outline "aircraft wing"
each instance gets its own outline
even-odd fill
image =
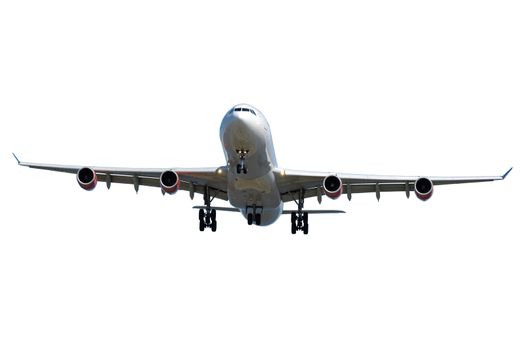
[[[324,193],[323,182],[326,177],[332,175],[336,175],[341,179],[343,186],[342,193],[347,195],[350,200],[353,193],[375,193],[378,200],[381,192],[405,192],[407,197],[414,189],[414,184],[421,176],[394,176],[351,174],[339,174],[319,172],[302,171],[282,169],[277,169],[274,174],[281,194],[283,202],[295,201],[299,199],[299,194],[302,190],[304,198],[317,197],[320,203]],[[471,183],[503,180],[513,168],[510,168],[504,175],[498,176],[448,177],[441,177],[425,176],[425,178],[430,179],[433,185],[441,185]]]
[[[108,188],[113,183],[120,183],[133,185],[136,191],[142,186],[160,187],[160,175],[166,170],[173,170],[180,176],[180,189],[190,192],[191,197],[195,193],[203,194],[207,186],[209,190],[210,196],[224,200],[228,200],[227,188],[226,171],[225,167],[207,168],[134,168],[87,166],[95,171],[98,182],[105,182]],[[49,164],[22,162],[13,154],[20,165],[32,168],[76,174],[79,170],[86,166]]]

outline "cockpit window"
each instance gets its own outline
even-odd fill
[[[233,109],[235,111],[241,112],[239,111],[245,112],[249,112],[253,114],[255,116],[257,115],[253,109],[247,108],[242,108],[238,107]]]

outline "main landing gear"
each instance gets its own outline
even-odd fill
[[[303,234],[308,234],[309,232],[308,213],[303,211],[304,203],[304,195],[302,189],[299,193],[299,199],[297,200],[294,199],[298,207],[298,210],[291,213],[291,233],[295,235],[297,231],[303,231]]]
[[[236,169],[237,170],[237,174],[247,174],[247,169],[245,164],[246,156],[247,155],[249,151],[247,150],[237,150],[237,154],[239,155],[239,162]]]
[[[291,217],[291,233],[294,234],[299,230],[299,231],[303,231],[304,235],[308,234],[309,230],[308,217],[308,213],[302,212],[303,211],[299,211],[297,212],[292,212]]]
[[[247,210],[247,217],[248,225],[252,225],[254,223],[258,226],[262,225],[261,224],[262,213],[262,207],[252,206],[254,207],[248,207]]]
[[[202,232],[206,228],[211,228],[212,232],[215,232],[217,228],[216,214],[216,210],[214,209],[209,210],[200,209],[199,212],[199,230]]]
[[[211,208],[211,201],[215,198],[210,198],[209,191],[208,187],[206,187],[203,195],[206,208],[204,209],[199,209],[199,230],[202,232],[206,228],[211,228],[212,232],[215,232],[217,228],[216,214],[216,210]]]

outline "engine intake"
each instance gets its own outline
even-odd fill
[[[423,177],[418,179],[417,179],[414,185],[415,194],[420,200],[425,201],[432,197],[433,191],[433,184],[431,180],[427,178]]]
[[[160,179],[160,184],[161,188],[165,193],[172,194],[176,193],[180,186],[180,179],[178,175],[175,171],[171,170],[166,170],[161,174]]]
[[[86,167],[79,169],[77,173],[77,181],[81,188],[85,190],[89,191],[93,190],[96,186],[97,182],[97,178],[96,173],[93,169]]]
[[[334,175],[328,175],[323,181],[323,188],[325,193],[328,197],[332,199],[336,199],[342,195],[343,191],[343,185],[341,180],[338,176]]]

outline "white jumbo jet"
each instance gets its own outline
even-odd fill
[[[299,171],[280,168],[277,163],[269,124],[261,112],[252,106],[245,104],[235,106],[228,111],[222,121],[220,129],[220,136],[226,159],[226,165],[212,168],[131,168],[57,165],[22,162],[13,154],[19,165],[40,169],[71,173],[76,173],[77,181],[81,188],[89,191],[94,189],[98,181],[104,181],[109,189],[112,183],[132,184],[137,193],[140,185],[160,187],[162,194],[175,194],[179,189],[188,191],[192,200],[195,193],[202,194],[204,199],[204,205],[193,207],[199,210],[199,229],[211,228],[215,232],[217,227],[216,211],[240,212],[246,218],[248,225],[268,226],[272,224],[283,214],[291,214],[291,231],[294,235],[299,230],[305,234],[309,232],[308,214],[335,213],[345,213],[337,210],[304,210],[304,202],[305,198],[316,197],[320,204],[324,194],[333,200],[345,193],[350,201],[352,194],[370,192],[375,193],[378,200],[381,192],[404,191],[408,199],[411,191],[415,192],[416,197],[424,201],[432,197],[434,185],[456,184],[502,180],[510,173],[511,167],[503,176],[463,177],[379,176],[375,175],[340,174],[324,172]],[[214,199],[228,200],[233,207],[216,207],[210,205]],[[296,202],[297,210],[291,211],[283,210],[284,202]]]

